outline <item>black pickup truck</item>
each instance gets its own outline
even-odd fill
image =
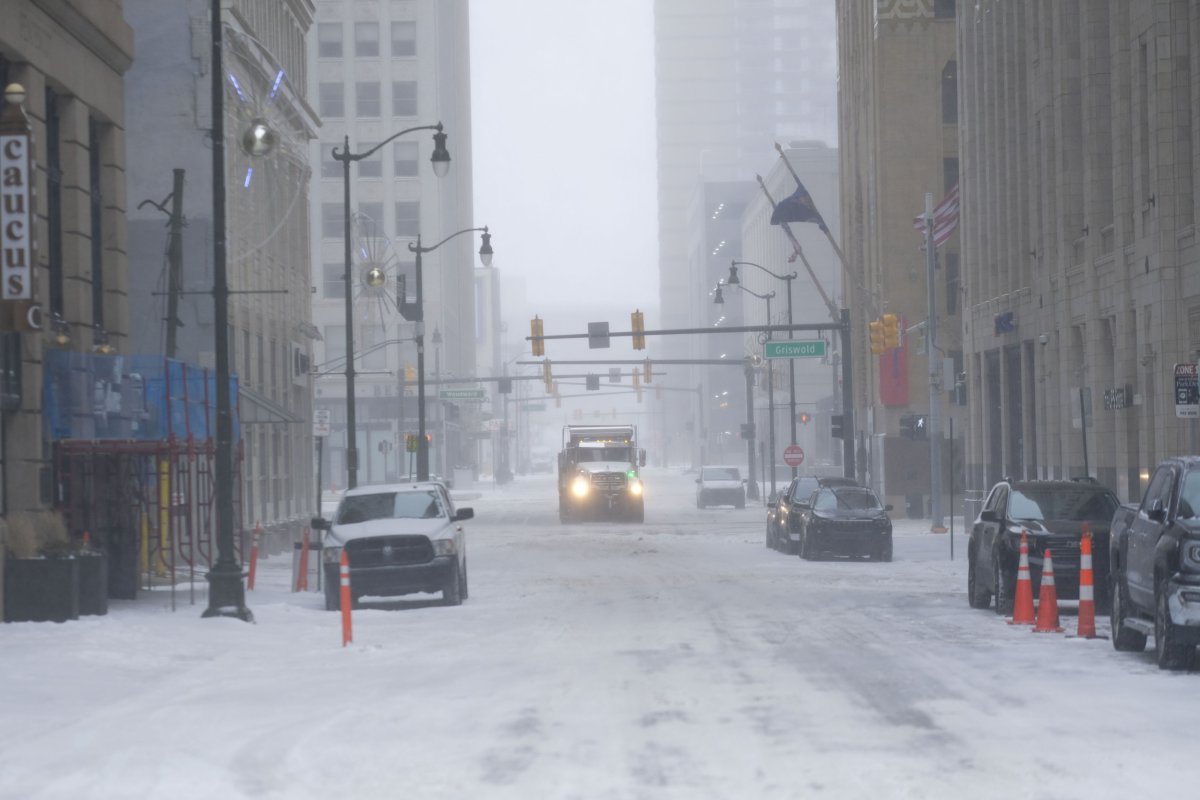
[[[1200,640],[1200,514],[1200,456],[1166,458],[1154,471],[1140,504],[1123,504],[1114,515],[1110,528],[1111,622],[1113,648],[1122,651],[1143,651],[1149,634],[1154,636],[1157,664],[1164,669],[1183,669],[1190,665]]]

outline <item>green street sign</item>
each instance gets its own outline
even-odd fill
[[[484,400],[486,391],[482,388],[449,388],[440,390],[439,397],[445,400]]]
[[[769,359],[793,359],[797,358],[824,357],[826,353],[826,344],[824,340],[816,340],[778,341],[769,341],[764,344],[764,358]]]
[[[546,410],[546,405],[543,403],[528,403],[523,406],[524,410],[531,412],[542,412]]]

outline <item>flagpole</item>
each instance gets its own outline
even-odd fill
[[[840,263],[847,278],[865,294],[867,294],[865,287],[853,274],[845,258],[844,254],[821,217],[818,213],[819,222],[818,227],[826,236]],[[803,188],[803,183],[785,155],[783,147],[776,141],[774,146],[799,188]],[[873,295],[869,295],[873,309],[879,307]]]
[[[794,247],[795,254],[799,256],[813,283],[826,305],[831,317],[834,322],[840,321],[840,313],[836,306],[831,301],[814,272],[805,255],[801,246],[791,230],[787,222],[782,222],[781,226]],[[777,204],[767,189],[761,175],[755,175],[756,179],[774,211]]]

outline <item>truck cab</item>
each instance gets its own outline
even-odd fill
[[[645,464],[645,452],[637,446],[636,426],[568,426],[563,430],[563,448],[558,457],[559,518],[563,523],[587,519],[608,519],[640,522],[644,520],[644,489],[639,470]]]

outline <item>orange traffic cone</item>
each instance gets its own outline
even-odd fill
[[[1034,620],[1034,611],[1031,579],[1028,555],[1028,533],[1023,529],[1020,542],[1018,573],[1012,618],[1008,622],[1012,624],[1032,624]]]
[[[1051,552],[1047,547],[1044,554],[1044,564],[1040,588],[1037,620],[1032,632],[1062,632],[1064,628],[1060,628]]]
[[[1080,546],[1081,548],[1079,586],[1079,606],[1076,637],[1090,639],[1097,638],[1095,623],[1094,580],[1092,561],[1092,536],[1087,522],[1084,521]]]

